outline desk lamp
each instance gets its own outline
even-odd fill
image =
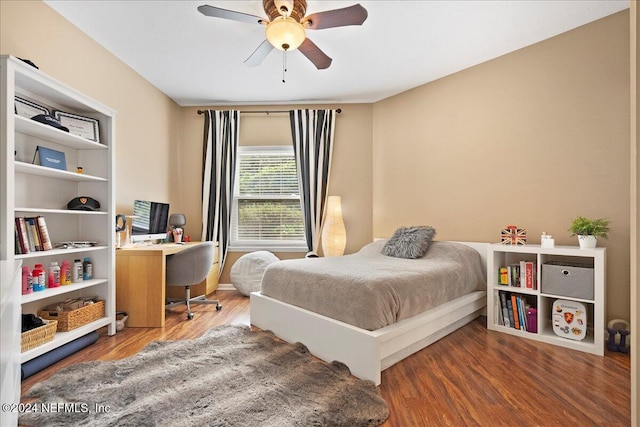
[[[183,228],[186,223],[186,216],[180,212],[175,214],[171,214],[169,218],[169,224],[171,227],[173,236],[176,243],[182,242]]]

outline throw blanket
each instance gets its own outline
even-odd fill
[[[357,253],[340,257],[313,258],[281,261],[271,264],[264,273],[261,292],[265,295],[367,330],[375,330],[421,313],[440,304],[454,299],[476,290],[486,290],[486,280],[483,273],[480,255],[474,249],[459,243],[447,242],[433,242],[424,257],[416,259],[405,259],[390,257],[379,253],[386,241],[377,241],[366,246]]]

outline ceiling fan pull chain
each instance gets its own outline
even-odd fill
[[[285,78],[285,74],[287,71],[286,61],[287,57],[287,50],[283,50],[283,63],[282,82],[285,83],[286,83]]]

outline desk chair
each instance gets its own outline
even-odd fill
[[[185,300],[171,300],[165,305],[165,309],[178,305],[186,304],[187,308],[187,319],[191,320],[194,315],[191,311],[190,304],[216,304],[216,310],[223,309],[218,300],[208,300],[205,295],[191,298],[190,293],[190,286],[195,285],[203,281],[207,276],[212,266],[215,252],[215,242],[205,242],[189,247],[177,253],[167,256],[166,261],[166,286],[185,286]]]

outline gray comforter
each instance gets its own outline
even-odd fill
[[[268,266],[263,277],[261,292],[265,295],[367,330],[375,330],[413,316],[473,291],[486,289],[486,280],[483,273],[480,256],[475,250],[462,244],[450,242],[433,242],[426,255],[418,259],[405,259],[390,257],[379,253],[386,241],[377,241],[366,246],[355,254],[338,257],[314,258],[279,261]]]

